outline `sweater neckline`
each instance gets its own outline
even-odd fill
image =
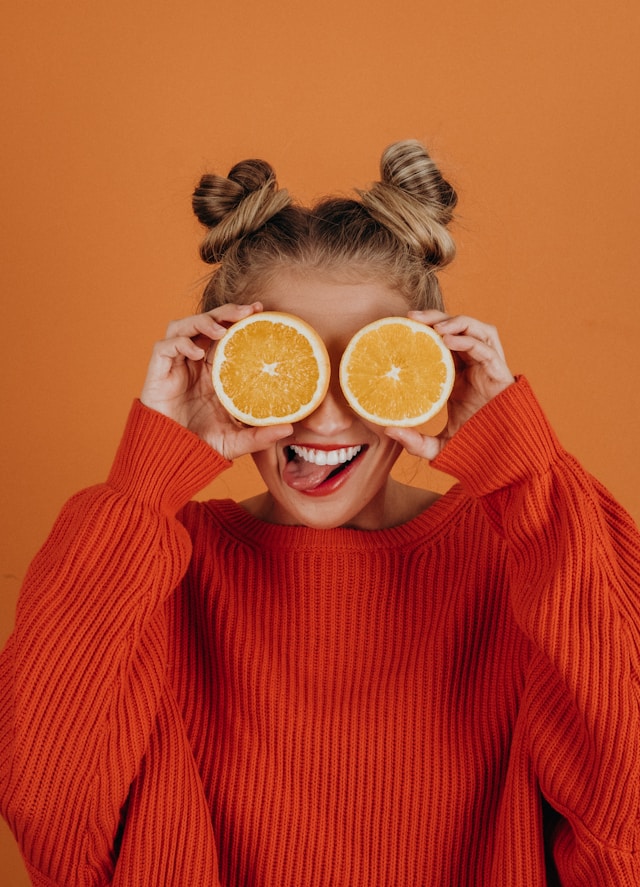
[[[303,549],[378,550],[382,548],[396,548],[417,542],[431,541],[449,530],[459,512],[469,504],[469,498],[460,485],[456,484],[419,515],[404,523],[394,527],[377,530],[364,530],[348,528],[316,529],[304,526],[292,526],[269,523],[249,513],[238,503],[231,499],[210,500],[206,505],[211,513],[221,523],[221,528],[231,536],[250,544],[285,549]]]

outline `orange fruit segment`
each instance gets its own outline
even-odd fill
[[[316,409],[326,395],[330,377],[329,357],[324,344],[318,333],[300,318],[280,312],[260,312],[244,318],[229,328],[215,348],[212,370],[213,385],[220,402],[231,415],[245,424],[260,426],[299,421]]]
[[[377,425],[406,427],[420,425],[436,415],[446,403],[454,384],[455,368],[451,353],[440,337],[432,328],[406,317],[386,317],[367,325],[352,337],[342,357],[340,365],[340,385],[351,408],[362,417]]]

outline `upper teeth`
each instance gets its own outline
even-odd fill
[[[291,448],[296,455],[306,461],[320,466],[341,464],[351,460],[361,451],[362,445],[354,446],[327,451],[314,449],[296,445],[292,445]]]

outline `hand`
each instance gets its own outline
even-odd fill
[[[212,359],[216,341],[222,337],[229,325],[248,315],[262,310],[262,305],[257,302],[250,305],[225,304],[209,312],[181,319],[170,324],[165,338],[154,346],[144,386],[140,399],[143,404],[169,417],[195,433],[208,443],[225,458],[231,460],[245,454],[265,449],[279,439],[290,434],[292,430],[290,424],[257,428],[246,426],[232,418],[221,405],[214,391],[211,375]]]
[[[452,351],[456,367],[456,378],[448,406],[448,423],[437,437],[425,436],[415,429],[393,428],[385,429],[388,435],[402,444],[409,453],[432,461],[467,420],[499,393],[515,381],[507,366],[497,330],[493,327],[470,317],[462,316],[451,317],[437,310],[409,311],[409,316],[432,327],[441,335],[446,346]]]

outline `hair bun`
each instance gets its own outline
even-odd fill
[[[449,263],[455,255],[455,244],[446,227],[451,221],[457,201],[457,195],[453,187],[445,180],[424,146],[418,140],[405,140],[390,145],[382,154],[380,165],[381,181],[376,183],[367,191],[359,191],[363,205],[378,222],[391,230],[399,239],[424,256],[424,261],[435,268],[441,267]]]
[[[419,199],[428,203],[441,224],[446,225],[451,221],[457,201],[457,195],[454,189],[445,179],[423,145],[416,140],[407,140],[390,145],[383,153],[380,164],[382,182],[396,186]]]
[[[203,175],[193,194],[192,207],[197,218],[208,230],[200,247],[200,255],[206,263],[216,263],[221,261],[227,249],[242,238],[255,231],[291,202],[288,192],[278,187],[274,171],[267,162],[255,159],[238,162],[230,171],[227,177],[211,174]]]

